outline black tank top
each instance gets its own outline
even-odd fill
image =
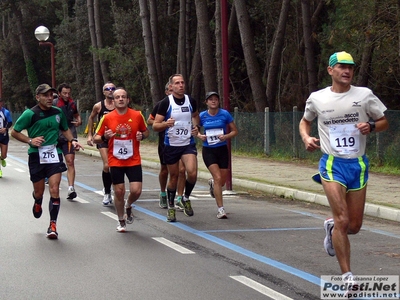
[[[103,116],[103,115],[107,114],[115,109],[111,110],[107,109],[107,107],[105,105],[105,100],[102,100],[101,103],[101,109],[98,115],[98,121],[100,121],[100,120]]]

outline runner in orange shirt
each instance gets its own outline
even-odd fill
[[[140,141],[149,136],[149,132],[144,117],[141,112],[128,107],[129,99],[127,92],[124,88],[118,88],[113,92],[115,110],[104,116],[101,120],[93,141],[97,144],[108,142],[108,163],[110,170],[114,192],[114,200],[119,220],[117,232],[126,232],[126,223],[130,224],[133,222],[132,205],[140,196],[142,191],[142,175],[141,158],[139,150]],[[125,184],[124,178],[126,174],[129,181],[129,193],[127,201],[124,206]]]

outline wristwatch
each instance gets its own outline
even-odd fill
[[[374,121],[368,121],[370,122],[366,122],[369,124],[370,128],[370,132],[373,132],[375,130],[376,126]]]
[[[71,141],[71,143],[75,141],[75,142],[79,142],[78,141],[76,138],[72,138],[74,139],[71,139],[70,143]]]

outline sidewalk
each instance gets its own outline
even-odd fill
[[[328,206],[328,202],[325,196],[321,185],[314,182],[311,178],[317,171],[317,165],[312,167],[294,162],[290,163],[272,161],[266,158],[253,158],[234,155],[232,159],[232,192],[236,192],[254,190],[282,197],[314,203],[322,205]],[[400,190],[399,177],[393,176],[370,173],[367,191],[367,202],[365,208],[365,214],[371,216],[385,219],[400,222]],[[159,169],[159,163],[157,149],[157,145],[151,143],[145,142],[140,145],[140,150],[142,158],[142,165],[145,167]],[[198,177],[202,179],[207,179],[211,177],[202,160],[201,151],[198,154],[198,167],[199,165]],[[83,153],[90,155],[99,156],[97,149],[86,145]]]

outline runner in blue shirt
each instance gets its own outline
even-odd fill
[[[223,205],[222,188],[225,184],[228,175],[229,159],[227,140],[232,138],[238,134],[237,128],[230,113],[224,109],[219,108],[219,95],[215,92],[207,92],[205,102],[208,109],[200,113],[200,126],[204,126],[204,134],[199,133],[197,137],[203,141],[202,155],[204,163],[209,170],[212,176],[209,180],[210,192],[211,196],[216,199],[216,201],[218,208],[217,219],[226,219],[227,217]],[[229,132],[228,134],[227,127],[229,127]]]

